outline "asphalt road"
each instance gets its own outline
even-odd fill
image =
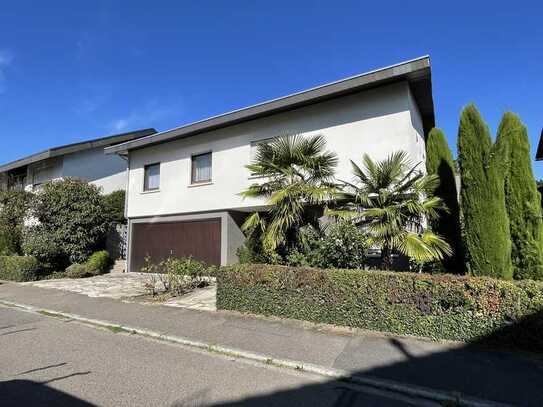
[[[77,323],[7,308],[0,307],[0,406],[209,406],[213,405],[242,406],[392,406],[423,405],[421,400],[404,399],[399,396],[336,382],[320,377],[276,367],[253,364],[219,355],[196,351],[138,336],[102,330]]]

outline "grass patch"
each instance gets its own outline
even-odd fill
[[[37,312],[42,315],[45,316],[60,319],[67,320],[71,318],[65,316],[61,314],[51,312],[43,310],[38,310]]]
[[[119,326],[108,325],[103,327],[105,328],[111,332],[117,334],[117,333],[128,332],[127,330]]]

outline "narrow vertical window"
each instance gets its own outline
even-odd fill
[[[209,153],[201,154],[192,156],[192,166],[191,183],[195,184],[200,183],[211,182],[212,176],[212,155],[210,151]]]
[[[160,164],[158,163],[156,164],[152,164],[144,166],[144,191],[152,191],[160,189]]]

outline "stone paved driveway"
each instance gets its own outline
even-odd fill
[[[111,273],[93,277],[78,279],[61,279],[22,283],[24,285],[30,285],[42,288],[55,289],[78,293],[90,297],[102,297],[130,301],[131,298],[138,297],[147,294],[144,288],[145,282],[149,280],[149,275],[144,273]],[[198,289],[183,296],[169,299],[161,305],[211,311],[216,311],[216,287],[214,282],[208,288]]]

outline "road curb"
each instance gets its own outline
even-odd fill
[[[45,316],[72,320],[97,327],[104,328],[112,331],[133,334],[179,345],[190,348],[212,353],[220,354],[257,363],[306,372],[353,384],[366,386],[414,397],[435,401],[452,406],[481,407],[502,407],[511,406],[508,404],[498,403],[466,396],[460,393],[441,391],[413,385],[409,385],[389,380],[379,379],[358,375],[352,375],[349,371],[330,368],[295,360],[276,358],[271,356],[210,343],[202,342],[179,336],[164,334],[159,332],[141,328],[128,326],[109,321],[89,318],[75,314],[28,305],[4,300],[0,300],[0,305],[20,309],[24,311]]]

